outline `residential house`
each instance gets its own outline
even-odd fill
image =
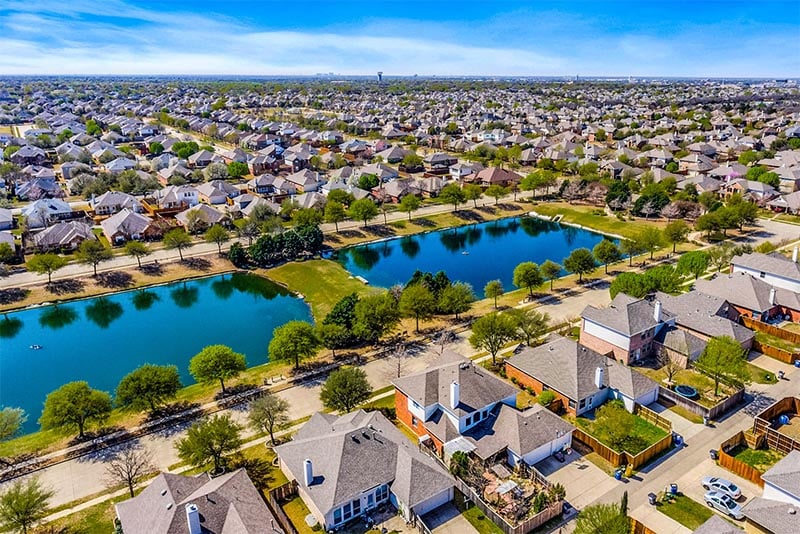
[[[762,497],[753,497],[741,508],[746,520],[745,529],[747,533],[762,534],[794,534],[800,531],[800,451],[793,450],[760,476],[764,483]]]
[[[441,454],[445,445],[485,419],[496,406],[503,403],[515,406],[518,389],[491,374],[455,352],[446,351],[439,360],[423,371],[393,380],[396,389],[395,406],[398,419],[420,437],[428,436],[436,450]]]
[[[341,527],[384,503],[391,503],[406,520],[410,521],[451,501],[454,495],[454,482],[450,474],[436,461],[420,450],[380,413],[360,410],[339,417],[318,412],[298,430],[291,441],[275,448],[282,470],[290,480],[296,481],[299,495],[325,531]]]
[[[70,218],[73,212],[69,203],[59,199],[40,199],[29,204],[21,209],[21,213],[26,219],[28,228],[32,229],[43,228],[57,221]]]
[[[229,183],[222,180],[213,180],[201,184],[196,187],[200,201],[211,205],[225,204],[229,198],[234,198],[240,194],[239,189]]]
[[[162,185],[167,185],[173,177],[187,177],[192,172],[180,163],[176,163],[167,167],[157,171],[157,178]]]
[[[250,217],[252,212],[256,207],[261,206],[265,206],[269,209],[276,214],[280,212],[281,206],[276,203],[263,198],[264,197],[256,197],[246,205],[240,207],[241,214],[246,217]],[[243,195],[235,199],[238,201]]]
[[[215,155],[213,152],[203,149],[189,156],[187,159],[188,164],[190,168],[203,168],[209,165],[214,161]]]
[[[730,197],[734,194],[738,194],[745,198],[763,206],[768,201],[780,195],[772,186],[761,182],[749,180],[742,178],[727,181],[722,188],[726,197]]]
[[[14,227],[14,222],[11,210],[6,208],[0,208],[0,230],[10,230]]]
[[[206,204],[199,204],[182,211],[174,216],[179,225],[184,227],[187,231],[192,232],[218,224],[222,223],[228,220],[228,216],[214,208]]]
[[[159,208],[163,209],[186,208],[196,206],[199,202],[199,193],[195,187],[190,185],[178,185],[176,186],[168,186],[160,190],[154,192],[154,196]]]
[[[124,157],[119,157],[105,164],[105,168],[106,172],[113,174],[117,174],[129,170],[136,168],[136,162],[128,158]]]
[[[520,385],[531,388],[538,394],[550,390],[562,403],[567,412],[577,415],[593,410],[611,399],[621,399],[628,411],[633,412],[636,404],[645,406],[657,401],[658,395],[658,383],[607,356],[564,337],[553,335],[542,345],[535,347],[526,347],[505,361],[506,376],[515,379]]]
[[[289,175],[284,179],[296,187],[297,191],[301,193],[315,191],[319,190],[326,181],[321,178],[319,173],[306,169],[304,169]]]
[[[662,308],[661,302],[635,298],[619,292],[606,309],[588,305],[581,314],[582,322],[580,338],[581,344],[601,354],[613,353],[614,357],[626,365],[652,355],[654,350],[653,340],[663,326],[675,323],[675,316]]]
[[[488,167],[477,172],[476,174],[464,177],[462,181],[477,183],[485,187],[493,185],[499,185],[505,187],[518,184],[523,178],[515,172],[497,167]]]
[[[9,158],[10,161],[16,165],[23,167],[27,165],[43,165],[47,159],[45,151],[35,146],[29,145],[23,145],[20,149],[13,153]]]
[[[399,146],[392,146],[378,153],[374,156],[382,158],[380,159],[385,162],[394,164],[402,162],[404,157],[411,152]]]
[[[461,181],[466,177],[477,173],[484,169],[483,165],[477,162],[472,163],[457,163],[449,167],[450,178],[455,181]]]
[[[800,265],[798,261],[798,248],[794,247],[792,259],[775,252],[768,254],[754,253],[738,255],[731,259],[731,273],[743,272],[760,279],[771,285],[794,292],[800,293]]]
[[[712,514],[710,518],[706,521],[698,528],[691,534],[742,534],[742,529],[721,517],[720,515]]]
[[[153,224],[153,219],[142,214],[131,210],[127,208],[124,208],[100,223],[104,234],[111,244],[120,244],[130,240],[134,240],[151,239],[160,236],[161,230]]]
[[[88,239],[97,239],[94,234],[90,225],[81,221],[61,221],[33,235],[33,240],[35,248],[40,251],[61,250],[74,250],[84,241]]]
[[[96,197],[93,196],[89,203],[96,215],[105,216],[111,215],[127,208],[131,211],[138,213],[142,211],[141,203],[133,196],[127,193],[116,191],[108,191]]]
[[[427,155],[424,159],[424,164],[427,171],[437,174],[446,174],[449,170],[450,166],[455,165],[458,161],[457,157],[449,155],[450,154],[439,152],[438,152]]]
[[[695,284],[696,290],[728,300],[738,313],[759,320],[766,321],[776,317],[788,317],[793,320],[800,320],[800,295],[792,291],[771,285],[763,279],[757,278],[745,272],[735,272],[727,275],[719,274],[710,280],[698,280]]]
[[[284,531],[269,509],[260,493],[255,487],[243,468],[214,478],[205,474],[198,476],[187,476],[161,472],[137,497],[116,504],[115,509],[121,530],[128,534],[265,534],[284,534]]]

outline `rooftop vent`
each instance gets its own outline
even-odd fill
[[[161,496],[165,496],[167,493],[167,489],[165,489],[161,491]]]

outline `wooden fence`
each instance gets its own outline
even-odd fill
[[[793,365],[796,360],[800,359],[800,354],[795,353],[769,345],[762,344],[758,340],[754,339],[752,345],[752,350],[759,352],[779,361],[792,365]]]
[[[287,534],[298,534],[297,530],[286,514],[281,506],[281,502],[297,495],[297,485],[295,481],[290,481],[282,485],[269,491],[266,496],[267,503],[271,511],[282,527]]]
[[[773,423],[780,415],[789,414],[796,417],[800,412],[800,399],[793,397],[785,397],[765,409],[755,417],[753,428],[753,434],[758,435],[763,434],[767,448],[777,450],[787,454],[793,450],[800,450],[800,441],[781,432],[779,427],[773,427]]]
[[[800,345],[800,333],[793,332],[764,322],[745,316],[741,316],[740,318],[744,326],[753,330],[762,332],[796,344]]]
[[[670,448],[672,443],[671,425],[666,436],[646,449],[634,455],[624,451],[620,452],[614,450],[590,435],[578,428],[573,432],[573,438],[592,449],[596,453],[613,466],[618,467],[622,465],[630,465],[634,469],[638,469],[646,464],[654,458]]]
[[[672,426],[670,421],[647,407],[636,404],[634,411],[635,414],[650,423],[659,428],[668,432],[672,432]]]
[[[718,452],[718,464],[722,467],[734,473],[743,478],[763,487],[764,483],[761,477],[761,472],[747,464],[730,455],[729,451],[739,446],[747,446],[744,433],[740,431],[729,439],[721,443]]]
[[[743,401],[745,392],[744,388],[740,388],[727,398],[711,408],[706,407],[698,403],[662,386],[659,386],[659,399],[665,399],[671,403],[676,404],[689,411],[701,417],[706,417],[713,420],[726,413]]]
[[[634,534],[658,534],[634,518],[630,518],[631,524],[631,533]]]

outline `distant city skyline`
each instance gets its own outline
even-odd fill
[[[800,76],[800,2],[766,1],[579,1],[495,2],[473,1],[299,1],[282,3],[251,1],[222,2],[177,0],[168,2],[113,0],[5,0],[0,6],[0,74],[14,74],[311,75],[330,72],[343,75],[425,76],[586,76],[641,77],[794,78]]]

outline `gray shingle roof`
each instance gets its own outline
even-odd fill
[[[774,287],[763,280],[754,277],[747,273],[741,271],[725,275],[721,274],[710,280],[697,280],[694,285],[698,291],[723,298],[735,305],[759,312],[767,311],[774,307],[770,302],[770,290]],[[776,288],[776,304],[780,304],[779,297],[783,290]]]
[[[673,326],[669,326],[661,329],[654,339],[658,343],[665,347],[690,358],[694,355],[700,354],[705,349],[707,342],[685,330]]]
[[[800,500],[800,451],[792,451],[762,475],[762,479],[790,494]]]
[[[710,519],[705,522],[697,529],[693,531],[693,534],[741,534],[742,530],[714,513]]]
[[[737,265],[787,278],[793,280],[800,281],[800,263],[793,262],[788,258],[779,253],[761,254],[763,253],[750,253],[752,254],[739,255],[732,258],[731,264],[735,266]]]
[[[279,458],[321,511],[327,512],[380,484],[389,484],[393,493],[411,508],[453,486],[452,477],[435,461],[420,451],[391,423],[379,412],[366,412],[360,410],[338,418],[323,414],[316,414],[298,432],[292,441],[275,448]],[[303,465],[305,459],[311,459],[315,482],[309,487],[305,485]]]
[[[590,305],[583,310],[581,317],[628,336],[634,335],[643,332],[660,324],[654,317],[654,303],[644,299],[637,299],[620,292],[606,308],[597,308]],[[665,322],[674,317],[668,312],[662,310],[661,322]]]
[[[454,414],[460,417],[516,394],[517,390],[514,386],[496,377],[478,366],[473,365],[471,361],[452,351],[446,351],[439,360],[423,371],[393,380],[393,384],[405,394],[423,406],[430,406],[437,403],[450,410],[450,384],[455,381],[460,385],[460,402]]]
[[[759,497],[754,497],[742,507],[742,510],[748,520],[754,522],[768,531],[774,534],[795,534],[800,531],[800,509],[787,503]]]

